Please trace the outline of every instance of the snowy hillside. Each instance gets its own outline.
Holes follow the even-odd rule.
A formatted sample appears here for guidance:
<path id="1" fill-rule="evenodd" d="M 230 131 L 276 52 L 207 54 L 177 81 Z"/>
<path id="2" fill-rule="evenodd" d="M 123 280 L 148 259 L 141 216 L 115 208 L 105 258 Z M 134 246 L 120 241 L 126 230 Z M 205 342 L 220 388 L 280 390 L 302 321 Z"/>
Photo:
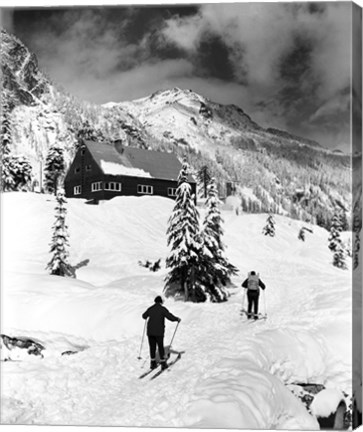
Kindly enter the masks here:
<path id="1" fill-rule="evenodd" d="M 9 108 L 5 110 L 11 124 L 11 152 L 24 155 L 29 159 L 32 169 L 32 184 L 43 182 L 45 161 L 50 147 L 56 144 L 64 147 L 67 168 L 74 156 L 78 134 L 87 125 L 108 141 L 121 140 L 123 145 L 173 152 L 182 160 L 186 155 L 194 172 L 206 165 L 216 179 L 221 197 L 226 194 L 226 182 L 234 182 L 243 210 L 250 212 L 272 212 L 291 216 L 297 219 L 311 221 L 328 228 L 336 205 L 342 206 L 350 216 L 351 208 L 351 164 L 350 155 L 330 151 L 322 147 L 316 142 L 270 127 L 265 128 L 255 122 L 241 107 L 216 103 L 190 89 L 173 88 L 159 91 L 134 101 L 111 102 L 99 105 L 77 100 L 49 80 L 38 68 L 36 54 L 29 51 L 25 45 L 14 36 L 1 31 L 1 66 L 3 77 L 2 100 L 6 101 Z"/>
<path id="2" fill-rule="evenodd" d="M 144 324 L 141 315 L 153 302 L 155 296 L 162 293 L 167 249 L 165 232 L 173 201 L 159 197 L 120 197 L 98 206 L 88 206 L 80 200 L 69 200 L 67 219 L 70 236 L 72 265 L 88 260 L 77 272 L 77 279 L 47 276 L 45 267 L 50 258 L 49 252 L 55 204 L 53 196 L 28 193 L 7 193 L 2 195 L 2 333 L 14 337 L 27 336 L 44 345 L 43 358 L 25 354 L 23 349 L 2 350 L 2 355 L 16 361 L 2 362 L 2 423 L 33 424 L 232 428 L 249 429 L 318 429 L 318 424 L 290 389 L 294 383 L 322 383 L 335 396 L 344 392 L 351 397 L 351 273 L 333 267 L 331 254 L 327 246 L 328 231 L 315 226 L 302 243 L 297 237 L 301 222 L 277 215 L 276 238 L 266 237 L 260 234 L 267 218 L 265 214 L 252 215 L 223 211 L 227 257 L 241 271 L 234 281 L 229 302 L 217 304 L 177 302 L 169 298 L 164 305 L 182 319 L 171 349 L 183 353 L 181 360 L 155 380 L 137 379 L 148 367 L 148 349 L 144 341 L 141 360 L 137 360 Z M 261 299 L 260 311 L 268 313 L 268 320 L 248 323 L 239 315 L 243 299 L 241 283 L 251 269 L 258 271 L 267 288 Z M 157 261 L 162 258 L 162 270 L 154 273 L 139 265 L 137 261 Z M 167 322 L 165 344 L 169 345 L 176 324 Z"/>

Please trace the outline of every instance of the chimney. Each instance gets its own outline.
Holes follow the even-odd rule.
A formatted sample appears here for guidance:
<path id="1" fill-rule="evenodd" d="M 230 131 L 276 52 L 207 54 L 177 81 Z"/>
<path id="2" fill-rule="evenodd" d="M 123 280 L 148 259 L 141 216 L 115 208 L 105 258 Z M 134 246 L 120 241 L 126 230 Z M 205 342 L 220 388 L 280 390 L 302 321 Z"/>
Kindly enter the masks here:
<path id="1" fill-rule="evenodd" d="M 122 155 L 124 151 L 124 147 L 122 143 L 122 140 L 120 139 L 118 139 L 114 141 L 114 145 L 117 152 Z"/>

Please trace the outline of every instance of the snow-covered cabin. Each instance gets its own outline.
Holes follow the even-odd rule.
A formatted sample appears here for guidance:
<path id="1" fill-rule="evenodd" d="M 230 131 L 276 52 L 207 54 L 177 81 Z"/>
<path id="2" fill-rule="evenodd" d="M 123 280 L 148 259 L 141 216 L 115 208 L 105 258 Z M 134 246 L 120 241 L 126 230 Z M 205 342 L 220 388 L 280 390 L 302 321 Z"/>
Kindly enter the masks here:
<path id="1" fill-rule="evenodd" d="M 84 141 L 83 145 L 78 149 L 65 178 L 65 193 L 68 198 L 81 198 L 97 202 L 101 200 L 107 200 L 119 195 L 130 195 L 134 196 L 147 195 L 155 195 L 167 197 L 174 199 L 176 193 L 177 181 L 182 165 L 175 154 L 132 147 L 125 147 L 118 141 L 111 143 Z M 196 182 L 190 174 L 188 181 L 191 185 L 194 194 L 196 194 Z"/>

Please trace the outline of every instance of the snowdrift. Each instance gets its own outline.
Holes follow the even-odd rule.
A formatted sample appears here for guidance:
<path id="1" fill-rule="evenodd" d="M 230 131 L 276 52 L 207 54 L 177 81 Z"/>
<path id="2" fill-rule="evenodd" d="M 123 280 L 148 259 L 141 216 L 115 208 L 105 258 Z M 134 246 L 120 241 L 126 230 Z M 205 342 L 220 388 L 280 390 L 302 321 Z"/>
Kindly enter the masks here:
<path id="1" fill-rule="evenodd" d="M 2 199 L 3 280 L 2 285 L 2 332 L 11 337 L 26 336 L 40 341 L 45 348 L 42 358 L 7 352 L 10 361 L 2 363 L 2 422 L 14 424 L 40 424 L 262 429 L 318 429 L 318 422 L 285 385 L 295 383 L 321 383 L 333 392 L 351 393 L 351 287 L 350 272 L 333 268 L 325 230 L 316 226 L 303 243 L 297 237 L 302 222 L 276 216 L 276 238 L 265 237 L 261 233 L 267 215 L 237 215 L 232 211 L 224 211 L 226 252 L 230 260 L 241 271 L 234 281 L 229 301 L 221 304 L 192 304 L 166 299 L 165 306 L 182 319 L 172 347 L 176 351 L 184 351 L 181 360 L 154 381 L 138 379 L 148 364 L 147 345 L 143 344 L 141 352 L 142 360 L 137 360 L 144 323 L 140 315 L 163 290 L 167 249 L 165 231 L 174 202 L 161 197 L 120 197 L 96 206 L 87 205 L 81 200 L 68 200 L 67 222 L 70 235 L 70 258 L 73 265 L 88 259 L 88 264 L 77 270 L 77 280 L 47 275 L 45 269 L 48 260 L 55 204 L 54 197 L 27 193 L 6 193 Z M 240 315 L 243 296 L 241 284 L 250 270 L 257 270 L 267 287 L 261 297 L 260 310 L 268 314 L 268 320 L 246 323 Z M 154 273 L 138 264 L 139 260 L 157 261 L 161 257 L 161 270 Z M 164 344 L 169 345 L 176 324 L 168 322 Z M 68 350 L 72 355 L 61 355 Z"/>

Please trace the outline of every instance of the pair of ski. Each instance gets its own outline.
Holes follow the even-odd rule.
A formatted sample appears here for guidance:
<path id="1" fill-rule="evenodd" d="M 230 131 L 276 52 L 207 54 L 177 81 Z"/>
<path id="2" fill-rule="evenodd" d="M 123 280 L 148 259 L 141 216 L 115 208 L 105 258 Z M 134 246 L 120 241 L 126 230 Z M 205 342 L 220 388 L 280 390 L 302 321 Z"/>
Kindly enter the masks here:
<path id="1" fill-rule="evenodd" d="M 140 374 L 139 379 L 145 378 L 145 377 L 149 375 L 153 372 L 157 372 L 155 374 L 151 376 L 150 380 L 152 380 L 156 378 L 164 372 L 169 370 L 171 366 L 181 359 L 181 354 L 183 353 L 178 353 L 177 357 L 175 359 L 168 363 L 168 368 L 164 369 L 161 368 L 161 364 L 159 363 L 157 367 L 158 368 L 150 369 L 141 375 Z"/>
<path id="2" fill-rule="evenodd" d="M 247 314 L 249 313 L 245 310 L 243 308 L 240 312 L 241 316 L 246 316 L 247 318 L 250 317 L 247 321 L 251 323 L 260 320 L 266 320 L 267 318 L 267 314 L 257 313 L 259 314 L 252 314 L 254 313 Z"/>

